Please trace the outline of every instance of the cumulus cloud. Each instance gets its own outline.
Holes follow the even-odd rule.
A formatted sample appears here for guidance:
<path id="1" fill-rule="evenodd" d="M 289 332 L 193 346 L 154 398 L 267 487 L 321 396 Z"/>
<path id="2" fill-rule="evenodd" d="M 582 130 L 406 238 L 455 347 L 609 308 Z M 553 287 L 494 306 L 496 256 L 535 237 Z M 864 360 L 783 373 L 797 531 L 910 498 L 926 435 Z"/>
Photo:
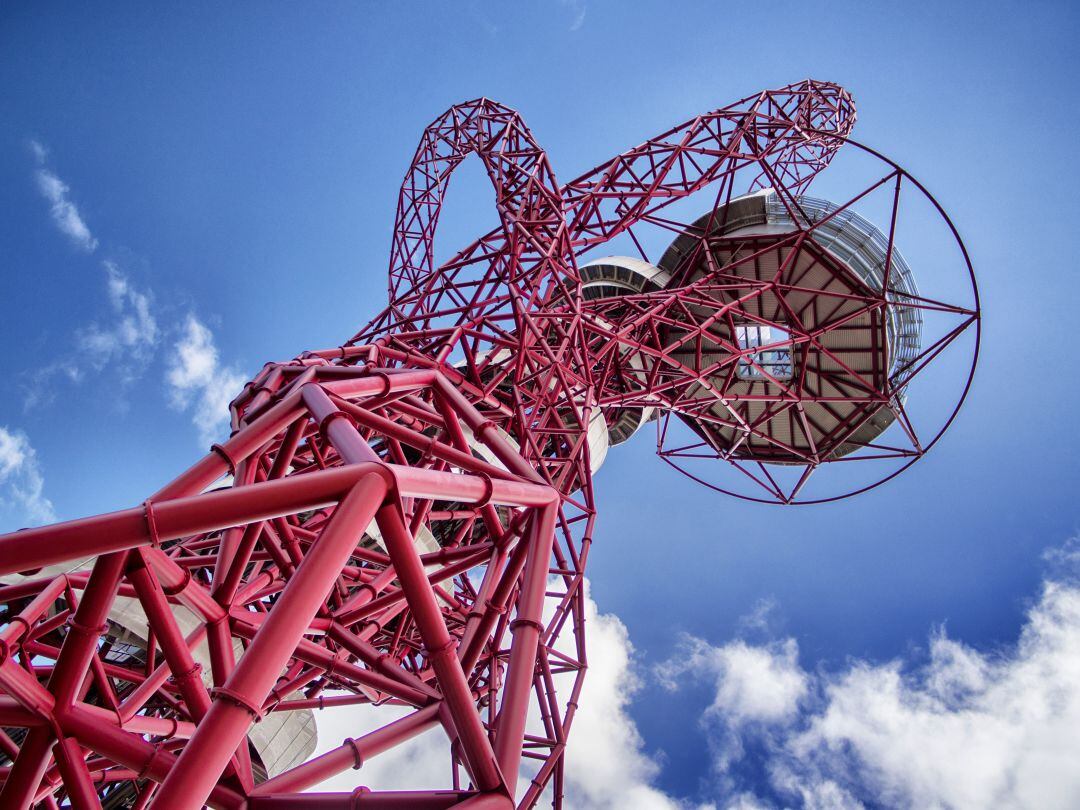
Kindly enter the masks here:
<path id="1" fill-rule="evenodd" d="M 643 684 L 634 664 L 634 650 L 626 627 L 616 615 L 600 613 L 594 600 L 587 595 L 585 603 L 585 623 L 589 648 L 589 667 L 567 747 L 566 772 L 566 806 L 591 810 L 615 810 L 619 808 L 639 808 L 643 810 L 674 810 L 684 805 L 655 787 L 653 783 L 660 770 L 660 764 L 644 750 L 644 742 L 629 711 L 632 700 Z M 558 643 L 570 645 L 570 634 L 564 632 Z"/>
<path id="2" fill-rule="evenodd" d="M 45 164 L 48 156 L 48 151 L 40 142 L 30 140 L 30 148 L 38 165 L 35 176 L 39 192 L 50 204 L 50 213 L 56 227 L 71 240 L 75 246 L 90 254 L 97 248 L 98 242 L 89 229 L 77 207 L 70 197 L 70 188 Z"/>
<path id="3" fill-rule="evenodd" d="M 34 524 L 54 522 L 56 517 L 52 503 L 44 495 L 44 481 L 34 449 L 23 432 L 0 426 L 0 506 L 5 521 L 29 521 Z"/>
<path id="4" fill-rule="evenodd" d="M 592 598 L 586 598 L 585 615 L 589 641 L 589 666 L 568 746 L 565 777 L 566 806 L 582 810 L 610 810 L 628 808 L 639 810 L 674 810 L 685 806 L 651 785 L 661 766 L 645 752 L 642 739 L 627 709 L 641 682 L 635 671 L 633 649 L 625 626 L 614 614 L 601 614 Z M 350 790 L 361 784 L 379 790 L 445 788 L 450 784 L 449 747 L 441 727 L 435 727 L 409 742 L 366 761 L 360 772 L 346 771 L 319 785 L 315 790 Z M 356 737 L 408 713 L 399 707 L 386 706 L 359 710 L 325 710 L 317 713 L 320 753 L 336 746 L 347 736 Z M 518 794 L 531 777 L 524 766 Z"/>
<path id="5" fill-rule="evenodd" d="M 189 314 L 182 328 L 180 338 L 175 344 L 168 365 L 166 380 L 172 405 L 180 410 L 190 410 L 193 422 L 198 429 L 201 443 L 209 444 L 222 439 L 230 420 L 228 406 L 248 378 L 234 368 L 222 366 L 212 332 L 194 314 Z"/>
<path id="6" fill-rule="evenodd" d="M 1018 641 L 1010 650 L 978 651 L 938 630 L 930 638 L 928 660 L 918 664 L 900 660 L 883 663 L 855 661 L 836 673 L 809 673 L 800 666 L 794 638 L 753 646 L 740 639 L 718 647 L 689 638 L 687 662 L 668 665 L 660 671 L 670 685 L 688 674 L 713 680 L 715 699 L 701 720 L 714 750 L 718 780 L 731 805 L 836 808 L 879 806 L 914 808 L 1070 808 L 1080 806 L 1080 647 L 1080 589 L 1074 576 L 1058 572 L 1045 582 L 1038 600 L 1029 611 Z M 751 785 L 740 785 L 729 767 L 750 743 L 765 756 L 764 766 L 773 796 L 755 796 Z M 1055 560 L 1077 563 L 1076 542 L 1055 553 Z"/>
<path id="7" fill-rule="evenodd" d="M 709 714 L 724 718 L 725 722 L 740 725 L 757 722 L 773 723 L 786 720 L 795 714 L 808 689 L 808 678 L 798 664 L 798 648 L 794 639 L 788 639 L 764 647 L 752 646 L 740 640 L 720 647 L 711 646 L 699 639 L 685 636 L 679 656 L 657 669 L 664 683 L 670 687 L 680 675 L 690 672 L 699 677 L 711 677 L 716 685 L 712 703 L 707 710 Z"/>
<path id="8" fill-rule="evenodd" d="M 311 789 L 318 791 L 349 791 L 361 785 L 377 790 L 404 790 L 445 789 L 451 782 L 449 743 L 441 727 L 437 725 L 404 744 L 395 747 L 365 761 L 359 771 L 349 769 L 330 778 Z M 315 754 L 319 755 L 338 746 L 348 737 L 357 738 L 410 714 L 412 710 L 407 707 L 386 705 L 374 707 L 324 709 L 316 712 L 318 743 Z"/>

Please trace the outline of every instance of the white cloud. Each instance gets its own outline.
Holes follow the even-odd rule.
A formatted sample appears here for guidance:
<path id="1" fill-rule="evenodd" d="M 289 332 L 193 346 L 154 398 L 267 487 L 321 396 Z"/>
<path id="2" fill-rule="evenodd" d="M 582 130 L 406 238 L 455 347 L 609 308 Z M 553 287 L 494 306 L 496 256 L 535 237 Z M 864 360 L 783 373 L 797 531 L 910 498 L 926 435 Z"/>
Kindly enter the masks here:
<path id="1" fill-rule="evenodd" d="M 35 159 L 38 164 L 43 164 L 48 156 L 48 149 L 42 144 L 36 140 L 31 139 L 28 143 L 30 149 Z"/>
<path id="2" fill-rule="evenodd" d="M 88 227 L 74 202 L 70 198 L 70 188 L 51 169 L 44 165 L 49 152 L 41 143 L 31 140 L 30 148 L 39 166 L 35 174 L 39 191 L 51 205 L 50 212 L 55 225 L 63 233 L 79 248 L 89 254 L 97 248 L 98 243 Z"/>
<path id="3" fill-rule="evenodd" d="M 181 410 L 192 409 L 192 421 L 198 429 L 201 443 L 208 444 L 220 440 L 227 429 L 230 416 L 228 406 L 248 378 L 232 367 L 222 367 L 212 333 L 195 315 L 189 313 L 170 360 L 166 378 L 172 405 Z"/>
<path id="4" fill-rule="evenodd" d="M 716 770 L 721 779 L 723 793 L 731 792 L 737 787 L 725 774 L 730 765 L 744 756 L 745 729 L 786 722 L 797 715 L 800 703 L 807 697 L 809 679 L 798 664 L 798 647 L 793 638 L 763 646 L 752 646 L 741 639 L 716 648 L 692 636 L 684 636 L 674 657 L 656 669 L 661 683 L 669 689 L 676 689 L 680 678 L 686 675 L 711 682 L 714 697 L 701 718 L 709 732 L 708 739 Z"/>
<path id="5" fill-rule="evenodd" d="M 1074 537 L 1061 546 L 1050 548 L 1044 551 L 1042 558 L 1051 571 L 1051 578 L 1055 580 L 1075 581 L 1080 572 L 1080 537 Z"/>
<path id="6" fill-rule="evenodd" d="M 84 371 L 77 363 L 69 359 L 62 359 L 20 374 L 20 386 L 23 396 L 24 409 L 28 411 L 51 404 L 56 397 L 55 380 L 62 377 L 76 384 L 84 379 Z"/>
<path id="7" fill-rule="evenodd" d="M 627 709 L 641 682 L 634 670 L 633 648 L 624 625 L 615 615 L 600 613 L 594 601 L 588 596 L 584 607 L 589 647 L 589 666 L 566 754 L 565 806 L 581 810 L 612 810 L 631 807 L 637 810 L 674 810 L 685 806 L 652 786 L 660 766 L 644 751 L 642 739 Z M 364 762 L 362 770 L 344 772 L 319 785 L 316 790 L 350 790 L 361 784 L 379 790 L 443 788 L 450 786 L 449 747 L 442 729 L 437 727 L 407 743 Z M 407 714 L 403 709 L 387 706 L 348 710 L 326 710 L 316 713 L 319 733 L 318 754 L 336 746 L 347 736 L 358 736 Z M 530 778 L 523 767 L 519 796 Z"/>
<path id="8" fill-rule="evenodd" d="M 153 305 L 153 297 L 149 291 L 137 288 L 115 262 L 105 259 L 106 286 L 112 317 L 98 319 L 75 331 L 75 350 L 63 358 L 22 375 L 21 384 L 26 409 L 44 406 L 54 401 L 56 381 L 64 378 L 78 384 L 88 376 L 87 370 L 100 371 L 111 366 L 124 385 L 130 384 L 140 377 L 154 357 L 162 332 Z M 182 410 L 191 409 L 193 422 L 199 430 L 200 440 L 208 443 L 220 437 L 228 423 L 228 404 L 247 379 L 233 368 L 221 366 L 211 332 L 193 315 L 189 315 L 181 328 L 182 336 L 175 345 L 175 354 L 170 359 L 167 377 L 172 405 Z M 86 252 L 94 252 L 98 243 L 70 198 L 70 189 L 47 165 L 49 150 L 40 141 L 30 140 L 28 146 L 37 164 L 36 177 L 39 190 L 52 205 L 51 212 L 56 226 Z M 119 399 L 116 405 L 126 407 Z"/>
<path id="9" fill-rule="evenodd" d="M 44 495 L 44 482 L 34 449 L 23 432 L 0 426 L 0 507 L 3 507 L 4 519 L 28 520 L 35 524 L 56 521 L 56 516 L 52 504 Z"/>
<path id="10" fill-rule="evenodd" d="M 113 366 L 122 384 L 127 385 L 139 378 L 152 360 L 160 338 L 160 330 L 153 309 L 153 298 L 150 292 L 136 288 L 114 261 L 102 261 L 112 317 L 95 321 L 75 331 L 75 350 L 63 358 L 24 373 L 20 384 L 26 409 L 47 405 L 55 399 L 56 380 L 64 379 L 77 384 L 86 378 L 88 369 L 100 372 L 108 366 Z"/>
<path id="11" fill-rule="evenodd" d="M 437 725 L 413 739 L 365 761 L 361 770 L 347 770 L 332 777 L 311 789 L 319 791 L 347 791 L 362 785 L 375 790 L 406 790 L 443 789 L 451 784 L 449 744 L 441 727 Z M 354 708 L 324 709 L 316 713 L 318 737 L 317 755 L 339 746 L 345 738 L 361 736 L 409 714 L 412 710 L 407 707 L 385 705 Z"/>
<path id="12" fill-rule="evenodd" d="M 856 660 L 836 673 L 808 673 L 799 666 L 793 638 L 754 647 L 738 640 L 715 648 L 691 639 L 688 660 L 667 666 L 661 673 L 669 679 L 689 671 L 715 680 L 715 699 L 702 720 L 716 755 L 717 780 L 731 801 L 757 801 L 728 767 L 750 741 L 765 754 L 764 768 L 781 803 L 811 808 L 846 808 L 870 805 L 909 808 L 1074 808 L 1080 802 L 1080 626 L 1080 587 L 1068 575 L 1047 580 L 1014 648 L 995 652 L 978 651 L 938 631 L 930 639 L 928 660 L 919 666 L 900 661 L 878 664 Z M 1076 561 L 1076 543 L 1054 556 Z"/>
<path id="13" fill-rule="evenodd" d="M 159 334 L 157 321 L 152 311 L 152 297 L 148 292 L 136 289 L 114 261 L 106 260 L 101 263 L 106 275 L 106 285 L 113 316 L 105 322 L 95 321 L 75 332 L 76 350 L 62 359 L 44 365 L 23 375 L 21 383 L 26 409 L 49 404 L 55 397 L 54 389 L 56 380 L 66 378 L 75 384 L 84 380 L 87 367 L 100 371 L 111 363 L 116 365 L 122 383 L 130 383 L 140 376 L 152 358 Z M 93 252 L 98 244 L 69 196 L 71 190 L 46 164 L 50 152 L 41 142 L 30 140 L 29 147 L 38 165 L 36 177 L 39 190 L 52 205 L 51 213 L 58 228 L 83 250 Z"/>
<path id="14" fill-rule="evenodd" d="M 738 635 L 745 638 L 749 636 L 764 635 L 768 636 L 773 630 L 778 621 L 778 603 L 774 597 L 766 597 L 758 600 L 750 612 L 740 617 L 738 621 Z"/>
<path id="15" fill-rule="evenodd" d="M 616 615 L 600 613 L 594 600 L 587 595 L 585 605 L 589 666 L 568 743 L 566 757 L 566 806 L 588 810 L 615 810 L 619 808 L 638 808 L 642 810 L 674 810 L 685 805 L 652 786 L 660 770 L 660 764 L 646 753 L 643 740 L 628 710 L 633 697 L 641 687 L 641 680 L 634 669 L 634 649 L 625 626 Z M 569 631 L 565 630 L 559 641 L 565 643 L 570 641 Z"/>
<path id="16" fill-rule="evenodd" d="M 740 640 L 720 647 L 712 647 L 700 639 L 685 637 L 678 657 L 659 668 L 659 674 L 669 687 L 677 677 L 689 672 L 698 677 L 711 677 L 715 683 L 715 696 L 707 712 L 724 718 L 726 722 L 739 725 L 756 722 L 774 723 L 788 719 L 796 713 L 799 703 L 807 694 L 808 678 L 798 664 L 798 648 L 793 638 L 764 647 L 752 646 Z"/>
<path id="17" fill-rule="evenodd" d="M 105 260 L 102 265 L 106 273 L 107 290 L 114 317 L 104 326 L 96 322 L 76 333 L 78 347 L 85 352 L 91 365 L 99 370 L 116 357 L 124 355 L 126 376 L 130 377 L 134 366 L 143 366 L 158 338 L 158 326 L 151 309 L 152 299 L 148 293 L 136 289 L 114 261 Z M 39 190 L 52 204 L 52 215 L 57 227 L 83 249 L 91 253 L 97 248 L 97 242 L 69 197 L 70 188 L 45 165 L 49 153 L 46 147 L 36 140 L 30 140 L 29 146 L 39 166 L 36 174 Z M 57 363 L 50 367 L 53 372 L 63 371 L 74 380 L 80 375 L 70 373 L 71 364 Z"/>
<path id="18" fill-rule="evenodd" d="M 95 322 L 88 327 L 77 332 L 76 339 L 78 345 L 94 368 L 99 370 L 114 361 L 119 361 L 125 381 L 130 381 L 140 373 L 150 358 L 159 336 L 158 324 L 152 312 L 150 294 L 135 288 L 114 262 L 106 261 L 102 263 L 107 275 L 107 287 L 113 318 L 105 325 Z"/>

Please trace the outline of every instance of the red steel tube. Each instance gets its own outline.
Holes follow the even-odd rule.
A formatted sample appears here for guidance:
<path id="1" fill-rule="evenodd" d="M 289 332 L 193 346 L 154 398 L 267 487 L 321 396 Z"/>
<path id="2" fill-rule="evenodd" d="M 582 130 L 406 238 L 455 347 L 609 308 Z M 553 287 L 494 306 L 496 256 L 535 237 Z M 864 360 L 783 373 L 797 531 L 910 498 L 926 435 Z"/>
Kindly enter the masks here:
<path id="1" fill-rule="evenodd" d="M 50 719 L 56 699 L 36 678 L 9 658 L 7 648 L 0 644 L 0 688 L 26 711 L 44 721 Z"/>
<path id="2" fill-rule="evenodd" d="M 334 504 L 367 471 L 354 461 L 346 466 L 257 484 L 158 502 L 151 506 L 156 540 L 160 542 Z M 152 544 L 152 539 L 146 506 L 0 535 L 0 576 L 94 554 L 98 555 Z M 539 505 L 549 502 L 555 493 L 546 486 L 388 465 L 384 467 L 393 471 L 403 494 L 412 497 L 445 497 L 476 502 L 490 495 L 492 502 L 519 505 Z"/>
<path id="3" fill-rule="evenodd" d="M 495 749 L 503 773 L 516 774 L 520 763 L 529 696 L 533 683 L 538 642 L 543 629 L 542 612 L 558 508 L 553 504 L 535 514 L 530 530 L 529 553 L 524 572 L 522 588 L 518 598 L 516 619 L 510 625 L 513 636 L 510 659 L 499 718 Z"/>
<path id="4" fill-rule="evenodd" d="M 155 501 L 190 495 L 201 492 L 231 470 L 230 464 L 239 463 L 277 433 L 285 428 L 300 412 L 299 395 L 294 393 L 285 397 L 278 403 L 221 445 L 221 452 L 212 452 L 183 474 L 151 497 Z"/>
<path id="5" fill-rule="evenodd" d="M 67 577 L 61 576 L 56 578 L 50 583 L 28 604 L 20 611 L 17 617 L 6 620 L 10 623 L 0 632 L 0 644 L 12 645 L 28 632 L 30 626 L 48 610 L 67 586 Z"/>
<path id="6" fill-rule="evenodd" d="M 439 704 L 435 703 L 361 737 L 347 740 L 340 746 L 268 780 L 254 788 L 250 797 L 303 791 L 342 771 L 352 768 L 360 769 L 365 761 L 425 731 L 438 723 Z"/>
<path id="7" fill-rule="evenodd" d="M 236 525 L 331 505 L 341 498 L 368 470 L 353 465 L 249 486 L 154 502 L 151 508 L 158 541 L 165 541 Z M 106 514 L 0 535 L 0 575 L 93 555 L 97 555 L 152 544 L 147 509 L 143 506 Z"/>
<path id="8" fill-rule="evenodd" d="M 343 459 L 352 464 L 367 462 L 380 463 L 380 458 L 352 425 L 340 410 L 334 404 L 318 384 L 309 383 L 300 391 L 303 399 L 316 422 Z"/>
<path id="9" fill-rule="evenodd" d="M 403 682 L 341 660 L 328 650 L 306 639 L 301 639 L 293 653 L 296 658 L 314 666 L 342 674 L 358 684 L 392 696 L 402 701 L 419 706 L 426 705 L 433 700 L 428 690 L 422 691 Z M 260 625 L 243 623 L 236 618 L 235 631 L 241 637 L 254 638 Z"/>
<path id="10" fill-rule="evenodd" d="M 463 752 L 477 785 L 483 790 L 490 791 L 505 785 L 489 740 L 478 715 L 465 675 L 455 653 L 455 642 L 448 632 L 418 553 L 396 507 L 388 504 L 378 511 L 376 518 L 418 629 L 428 651 L 429 657 L 461 741 Z"/>
<path id="11" fill-rule="evenodd" d="M 543 483 L 542 477 L 526 461 L 491 428 L 493 427 L 460 392 L 442 375 L 437 375 L 434 382 L 437 389 L 463 419 L 477 438 L 484 443 L 509 470 L 529 481 Z"/>
<path id="12" fill-rule="evenodd" d="M 108 611 L 113 601 L 125 563 L 126 553 L 101 556 L 95 563 L 81 601 L 72 618 L 48 686 L 57 701 L 53 711 L 66 709 L 77 696 L 96 650 L 96 644 L 104 628 Z M 49 762 L 53 733 L 45 726 L 29 729 L 24 744 L 0 793 L 0 805 L 21 808 L 31 803 Z"/>
<path id="13" fill-rule="evenodd" d="M 83 744 L 115 762 L 157 782 L 163 781 L 175 765 L 177 757 L 158 746 L 145 741 L 142 737 L 121 730 L 114 726 L 102 723 L 99 717 L 79 708 L 69 708 L 59 718 L 61 726 L 65 733 L 76 738 Z M 245 798 L 230 788 L 215 784 L 205 803 L 218 810 L 239 810 L 243 807 Z"/>
<path id="14" fill-rule="evenodd" d="M 100 810 L 101 806 L 95 787 L 86 766 L 82 750 L 75 739 L 66 736 L 59 739 L 53 748 L 60 774 L 71 805 L 76 810 Z"/>
<path id="15" fill-rule="evenodd" d="M 253 797 L 248 810 L 443 810 L 460 805 L 471 794 L 460 791 L 427 791 L 371 792 L 363 787 L 349 793 L 317 793 L 270 795 Z M 497 809 L 504 810 L 505 804 Z"/>
<path id="16" fill-rule="evenodd" d="M 196 664 L 164 594 L 150 571 L 140 560 L 137 566 L 132 567 L 128 575 L 137 592 L 150 625 L 153 629 L 175 681 L 193 719 L 197 722 L 205 715 L 210 705 L 210 697 L 200 677 L 201 668 Z"/>
<path id="17" fill-rule="evenodd" d="M 29 727 L 43 725 L 46 721 L 44 717 L 28 710 L 12 697 L 0 695 L 0 726 Z"/>
<path id="18" fill-rule="evenodd" d="M 368 473 L 344 499 L 317 543 L 312 546 L 225 685 L 218 693 L 210 709 L 162 785 L 156 801 L 176 810 L 197 810 L 211 793 L 233 752 L 246 734 L 252 718 L 266 698 L 360 537 L 388 492 L 388 482 L 384 475 Z"/>

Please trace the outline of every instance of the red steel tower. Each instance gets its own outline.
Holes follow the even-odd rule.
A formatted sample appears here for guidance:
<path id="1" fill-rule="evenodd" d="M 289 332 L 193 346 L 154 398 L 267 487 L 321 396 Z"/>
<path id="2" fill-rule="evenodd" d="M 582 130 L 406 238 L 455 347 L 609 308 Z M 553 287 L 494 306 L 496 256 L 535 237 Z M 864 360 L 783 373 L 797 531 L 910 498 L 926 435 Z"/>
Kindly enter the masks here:
<path id="1" fill-rule="evenodd" d="M 754 95 L 679 125 L 560 187 L 546 156 L 516 112 L 485 98 L 454 106 L 426 128 L 400 192 L 390 260 L 389 307 L 344 344 L 265 366 L 231 404 L 232 436 L 134 508 L 0 536 L 0 806 L 214 808 L 500 808 L 563 805 L 565 752 L 587 667 L 583 578 L 596 522 L 592 478 L 609 448 L 654 422 L 660 457 L 716 489 L 753 499 L 786 503 L 824 501 L 873 486 L 853 475 L 868 468 L 879 483 L 907 467 L 935 444 L 965 397 L 977 357 L 979 305 L 968 255 L 943 210 L 905 170 L 849 138 L 856 114 L 849 93 L 834 84 L 810 80 Z M 445 739 L 445 784 L 441 790 L 304 792 L 364 762 L 437 726 Z M 500 226 L 437 267 L 431 250 L 442 201 L 454 167 L 471 154 L 480 159 L 494 187 Z M 313 711 L 371 716 L 392 707 L 395 718 L 311 758 Z M 838 205 L 805 193 L 842 147 L 852 161 L 843 180 L 871 171 Z M 920 234 L 923 290 L 899 250 L 897 234 L 906 225 Z M 815 489 L 822 466 L 834 468 L 839 491 Z M 937 416 L 950 380 L 958 382 L 954 403 Z M 928 394 L 915 396 L 912 383 L 928 375 Z M 873 212 L 882 230 L 855 211 Z"/>

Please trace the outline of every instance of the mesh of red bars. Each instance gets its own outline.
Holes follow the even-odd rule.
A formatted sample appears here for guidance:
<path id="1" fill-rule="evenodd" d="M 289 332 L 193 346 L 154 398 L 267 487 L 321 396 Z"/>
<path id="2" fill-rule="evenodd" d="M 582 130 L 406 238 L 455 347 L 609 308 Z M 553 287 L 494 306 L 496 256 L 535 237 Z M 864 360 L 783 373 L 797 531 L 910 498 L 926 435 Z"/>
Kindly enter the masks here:
<path id="1" fill-rule="evenodd" d="M 717 210 L 743 188 L 772 187 L 793 204 L 846 139 L 855 118 L 850 96 L 835 85 L 809 81 L 756 95 L 678 126 L 559 188 L 546 157 L 514 111 L 483 99 L 454 107 L 428 127 L 402 187 L 392 248 L 389 308 L 343 346 L 266 367 L 232 404 L 233 435 L 167 486 L 133 509 L 0 536 L 0 727 L 0 806 L 292 808 L 563 806 L 565 750 L 586 675 L 584 575 L 595 521 L 588 428 L 595 418 L 629 407 L 657 408 L 697 424 L 713 456 L 750 467 L 749 476 L 761 480 L 771 452 L 792 451 L 743 418 L 731 390 L 716 380 L 755 356 L 709 329 L 765 289 L 737 273 L 754 251 L 696 277 L 688 270 L 662 291 L 584 303 L 576 257 L 621 235 L 637 243 L 635 228 L 650 224 L 691 233 L 657 211 L 710 185 Z M 379 706 L 397 706 L 398 720 L 349 738 L 315 758 L 267 775 L 248 736 L 268 716 L 316 710 L 356 717 Z M 495 187 L 501 226 L 437 268 L 431 251 L 440 207 L 452 169 L 470 154 L 480 157 Z M 445 740 L 445 790 L 306 792 L 327 779 L 364 763 L 437 727 Z M 888 297 L 884 288 L 829 291 L 864 314 L 899 306 L 946 308 L 963 323 L 977 323 L 977 307 Z M 846 397 L 860 402 L 859 420 L 882 407 L 903 408 L 896 376 L 882 371 Z M 793 381 L 775 381 L 766 412 L 795 411 L 821 394 Z M 812 225 L 770 250 L 786 250 L 770 294 L 796 291 L 782 276 Z M 136 650 L 124 648 L 118 604 L 140 613 L 146 628 Z M 724 355 L 710 364 L 686 363 L 686 347 L 707 340 Z M 950 341 L 933 343 L 903 371 L 904 385 Z M 824 446 L 797 459 L 809 471 L 831 460 Z M 718 448 L 722 428 L 757 440 Z M 826 326 L 797 336 L 799 346 L 821 345 Z M 879 185 L 897 189 L 905 173 L 893 166 Z M 793 501 L 794 495 L 764 481 L 773 500 Z M 702 405 L 705 395 L 729 408 L 726 417 Z"/>

